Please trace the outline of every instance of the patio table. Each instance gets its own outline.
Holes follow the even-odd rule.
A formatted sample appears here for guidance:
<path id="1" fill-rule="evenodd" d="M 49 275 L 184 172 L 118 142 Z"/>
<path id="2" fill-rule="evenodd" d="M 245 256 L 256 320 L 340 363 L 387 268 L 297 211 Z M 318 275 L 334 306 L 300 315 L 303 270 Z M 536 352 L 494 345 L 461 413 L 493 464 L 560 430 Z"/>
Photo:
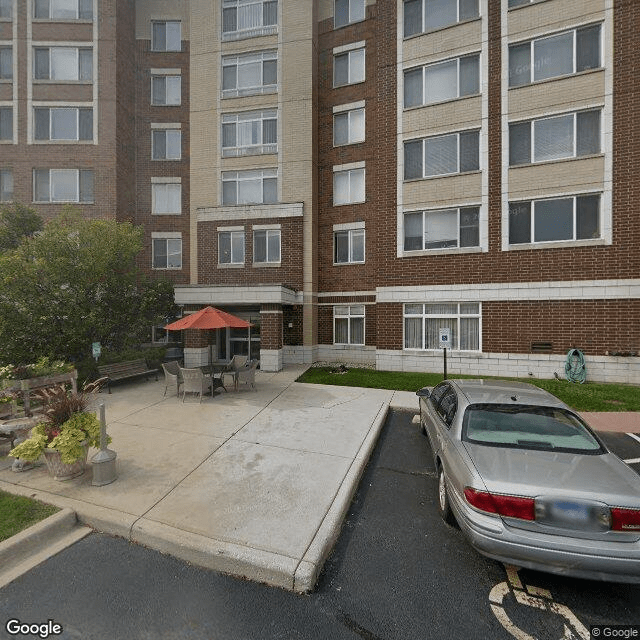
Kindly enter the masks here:
<path id="1" fill-rule="evenodd" d="M 211 393 L 213 397 L 216 388 L 223 388 L 227 393 L 228 391 L 224 384 L 224 373 L 228 371 L 228 365 L 224 364 L 210 364 L 199 367 L 202 370 L 203 374 L 210 377 L 212 382 L 211 389 Z"/>

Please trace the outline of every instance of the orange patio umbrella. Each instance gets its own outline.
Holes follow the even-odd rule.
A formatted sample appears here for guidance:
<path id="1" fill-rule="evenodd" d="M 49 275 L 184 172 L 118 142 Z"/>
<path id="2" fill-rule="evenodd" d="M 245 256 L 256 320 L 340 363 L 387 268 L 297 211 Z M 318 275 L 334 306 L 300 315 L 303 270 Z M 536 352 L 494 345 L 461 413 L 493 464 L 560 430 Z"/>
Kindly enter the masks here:
<path id="1" fill-rule="evenodd" d="M 227 327 L 236 328 L 249 328 L 252 324 L 238 317 L 213 307 L 208 306 L 195 313 L 186 316 L 165 326 L 166 330 L 201 329 L 218 329 Z"/>

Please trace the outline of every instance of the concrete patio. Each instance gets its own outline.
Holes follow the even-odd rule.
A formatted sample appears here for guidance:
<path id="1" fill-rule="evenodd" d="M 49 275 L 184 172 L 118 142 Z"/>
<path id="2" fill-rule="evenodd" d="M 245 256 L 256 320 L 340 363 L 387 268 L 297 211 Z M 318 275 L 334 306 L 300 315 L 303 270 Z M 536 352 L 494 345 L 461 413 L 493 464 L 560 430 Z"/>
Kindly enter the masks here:
<path id="1" fill-rule="evenodd" d="M 339 532 L 342 521 L 390 406 L 418 410 L 414 393 L 294 383 L 305 367 L 293 365 L 278 373 L 257 372 L 256 391 L 248 388 L 204 397 L 201 403 L 188 397 L 185 403 L 170 393 L 164 398 L 164 380 L 114 385 L 112 395 L 102 392 L 96 402 L 105 402 L 108 430 L 114 441 L 109 447 L 117 452 L 117 480 L 108 486 L 92 487 L 90 463 L 83 477 L 62 483 L 51 479 L 44 465 L 22 473 L 11 472 L 11 458 L 0 457 L 0 489 L 37 498 L 75 511 L 80 521 L 101 531 L 120 536 L 202 566 L 300 592 L 311 590 Z"/>

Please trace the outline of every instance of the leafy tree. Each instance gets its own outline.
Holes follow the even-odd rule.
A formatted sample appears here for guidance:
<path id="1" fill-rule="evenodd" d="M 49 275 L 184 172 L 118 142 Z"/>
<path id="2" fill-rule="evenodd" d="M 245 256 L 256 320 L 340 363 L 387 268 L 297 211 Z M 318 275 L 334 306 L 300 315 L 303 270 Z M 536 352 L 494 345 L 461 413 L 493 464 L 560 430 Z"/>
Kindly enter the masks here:
<path id="1" fill-rule="evenodd" d="M 135 260 L 142 247 L 142 229 L 131 224 L 107 220 L 85 220 L 75 210 L 67 209 L 62 215 L 47 223 L 42 233 L 23 240 L 17 248 L 0 255 L 0 364 L 31 362 L 42 356 L 75 361 L 90 353 L 92 341 L 99 341 L 105 350 L 116 351 L 136 345 L 144 339 L 151 325 L 160 322 L 175 312 L 171 284 L 164 281 L 150 281 L 136 267 Z"/>
<path id="2" fill-rule="evenodd" d="M 4 251 L 17 248 L 21 242 L 23 238 L 30 237 L 43 228 L 43 220 L 36 211 L 17 202 L 4 206 L 0 210 L 0 251 Z"/>

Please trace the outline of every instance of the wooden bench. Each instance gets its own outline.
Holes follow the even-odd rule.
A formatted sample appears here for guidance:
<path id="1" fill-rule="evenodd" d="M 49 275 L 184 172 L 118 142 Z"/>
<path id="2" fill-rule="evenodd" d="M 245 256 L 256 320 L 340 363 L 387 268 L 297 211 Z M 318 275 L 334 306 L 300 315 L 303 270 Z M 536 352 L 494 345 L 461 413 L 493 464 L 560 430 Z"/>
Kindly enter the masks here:
<path id="1" fill-rule="evenodd" d="M 112 381 L 124 380 L 144 376 L 148 379 L 148 374 L 154 374 L 157 382 L 158 378 L 158 369 L 150 369 L 144 359 L 136 360 L 97 366 L 101 376 L 108 378 L 107 383 L 109 393 L 111 393 L 110 385 Z"/>

